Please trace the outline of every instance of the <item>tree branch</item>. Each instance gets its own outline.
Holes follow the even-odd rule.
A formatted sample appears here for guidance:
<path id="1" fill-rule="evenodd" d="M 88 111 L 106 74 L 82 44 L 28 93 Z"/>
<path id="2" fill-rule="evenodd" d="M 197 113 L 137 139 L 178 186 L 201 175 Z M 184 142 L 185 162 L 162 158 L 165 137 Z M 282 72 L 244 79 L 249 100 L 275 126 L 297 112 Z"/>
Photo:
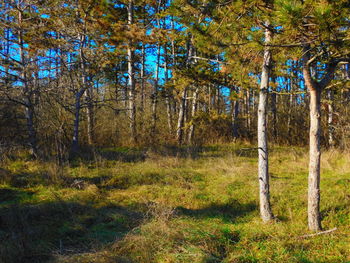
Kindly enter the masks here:
<path id="1" fill-rule="evenodd" d="M 305 238 L 312 237 L 324 234 L 327 234 L 333 232 L 337 230 L 337 228 L 335 228 L 325 231 L 315 233 L 311 234 L 307 234 L 307 235 L 300 236 L 300 238 Z"/>

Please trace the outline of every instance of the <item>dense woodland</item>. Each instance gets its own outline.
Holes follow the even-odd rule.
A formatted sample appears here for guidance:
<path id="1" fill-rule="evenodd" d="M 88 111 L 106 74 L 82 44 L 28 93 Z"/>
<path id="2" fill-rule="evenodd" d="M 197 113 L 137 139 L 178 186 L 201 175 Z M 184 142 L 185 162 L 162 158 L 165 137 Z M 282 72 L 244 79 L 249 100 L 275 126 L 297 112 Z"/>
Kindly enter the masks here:
<path id="1" fill-rule="evenodd" d="M 269 146 L 309 147 L 308 222 L 310 230 L 321 231 L 320 198 L 320 177 L 321 149 L 333 149 L 346 150 L 350 143 L 349 108 L 350 92 L 350 2 L 345 0 L 258 0 L 246 1 L 224 0 L 40 0 L 3 0 L 0 4 L 0 151 L 5 161 L 23 150 L 31 154 L 31 160 L 51 162 L 61 168 L 73 161 L 115 147 L 133 147 L 137 149 L 155 149 L 164 146 L 192 149 L 218 143 L 247 143 L 249 150 L 258 152 L 260 207 L 260 215 L 263 221 L 275 221 L 270 202 Z"/>
<path id="2" fill-rule="evenodd" d="M 275 143 L 298 145 L 306 145 L 308 141 L 309 111 L 310 95 L 307 91 L 303 63 L 306 55 L 309 74 L 314 82 L 330 77 L 333 81 L 325 86 L 320 105 L 322 113 L 322 145 L 346 147 L 348 134 L 347 104 L 349 97 L 347 81 L 349 77 L 348 54 L 348 1 L 275 1 L 172 1 L 5 1 L 1 4 L 1 139 L 2 149 L 21 146 L 30 147 L 34 155 L 67 157 L 68 153 L 86 146 L 144 145 L 161 143 L 198 144 L 239 139 L 255 141 L 257 132 L 257 115 L 264 51 L 271 52 L 268 64 L 269 76 L 267 113 L 269 122 L 268 129 L 270 140 Z M 332 76 L 326 76 L 328 67 L 334 67 Z M 266 30 L 270 33 L 269 39 L 263 37 Z"/>

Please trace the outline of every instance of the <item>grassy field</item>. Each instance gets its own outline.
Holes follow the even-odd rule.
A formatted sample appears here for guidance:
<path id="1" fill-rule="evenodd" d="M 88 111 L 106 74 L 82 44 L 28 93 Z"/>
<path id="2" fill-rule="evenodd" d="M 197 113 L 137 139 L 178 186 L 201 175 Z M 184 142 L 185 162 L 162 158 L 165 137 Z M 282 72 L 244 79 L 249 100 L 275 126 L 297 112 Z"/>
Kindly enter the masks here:
<path id="1" fill-rule="evenodd" d="M 122 148 L 101 150 L 88 158 L 78 159 L 62 168 L 53 163 L 29 160 L 25 154 L 4 160 L 0 172 L 0 262 L 80 262 L 87 263 L 142 262 L 146 263 L 159 262 L 209 263 L 220 262 L 350 262 L 350 154 L 333 151 L 325 152 L 322 157 L 321 208 L 324 229 L 338 228 L 333 233 L 312 237 L 302 238 L 307 232 L 307 149 L 273 146 L 270 155 L 272 204 L 274 213 L 277 217 L 276 222 L 264 225 L 259 219 L 258 206 L 257 156 L 255 150 L 246 145 L 231 145 L 216 145 L 198 148 L 162 147 L 156 150 Z"/>

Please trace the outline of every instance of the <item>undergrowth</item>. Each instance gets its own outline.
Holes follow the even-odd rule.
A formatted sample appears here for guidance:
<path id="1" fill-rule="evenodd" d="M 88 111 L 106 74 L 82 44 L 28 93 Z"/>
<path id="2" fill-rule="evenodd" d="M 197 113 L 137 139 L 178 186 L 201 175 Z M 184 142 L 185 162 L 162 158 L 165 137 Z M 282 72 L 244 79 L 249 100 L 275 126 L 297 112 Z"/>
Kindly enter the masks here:
<path id="1" fill-rule="evenodd" d="M 202 147 L 161 147 L 157 149 L 102 149 L 90 159 L 82 156 L 61 167 L 54 162 L 43 162 L 32 160 L 22 153 L 15 158 L 4 159 L 0 171 L 0 262 L 8 263 L 17 262 L 99 262 L 103 263 L 122 262 L 206 262 L 350 262 L 350 161 L 350 154 L 334 150 L 325 152 L 322 157 L 322 199 L 321 203 L 322 223 L 325 229 L 338 228 L 330 234 L 306 238 L 300 238 L 307 233 L 307 151 L 302 148 L 272 147 L 270 156 L 271 190 L 271 201 L 276 221 L 270 224 L 263 224 L 259 218 L 258 205 L 257 157 L 256 150 L 248 145 L 231 144 Z"/>

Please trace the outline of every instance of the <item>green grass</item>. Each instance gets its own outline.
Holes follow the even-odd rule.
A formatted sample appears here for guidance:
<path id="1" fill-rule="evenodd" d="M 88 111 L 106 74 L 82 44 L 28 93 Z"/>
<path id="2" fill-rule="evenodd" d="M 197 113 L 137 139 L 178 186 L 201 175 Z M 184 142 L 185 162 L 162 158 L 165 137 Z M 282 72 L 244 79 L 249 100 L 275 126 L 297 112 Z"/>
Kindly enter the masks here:
<path id="1" fill-rule="evenodd" d="M 62 168 L 55 164 L 30 160 L 25 155 L 3 163 L 0 172 L 0 262 L 8 263 L 17 262 L 99 262 L 103 263 L 122 262 L 204 262 L 245 262 L 350 262 L 350 155 L 336 151 L 324 152 L 322 159 L 322 198 L 321 211 L 323 218 L 322 224 L 325 229 L 337 227 L 336 231 L 330 234 L 307 238 L 300 238 L 307 233 L 307 150 L 300 148 L 273 147 L 270 154 L 271 192 L 271 202 L 277 219 L 275 223 L 263 224 L 259 218 L 258 207 L 257 155 L 250 146 L 237 144 L 189 148 L 161 147 L 153 150 L 120 148 L 116 149 L 103 149 L 93 158 L 80 158 Z"/>

